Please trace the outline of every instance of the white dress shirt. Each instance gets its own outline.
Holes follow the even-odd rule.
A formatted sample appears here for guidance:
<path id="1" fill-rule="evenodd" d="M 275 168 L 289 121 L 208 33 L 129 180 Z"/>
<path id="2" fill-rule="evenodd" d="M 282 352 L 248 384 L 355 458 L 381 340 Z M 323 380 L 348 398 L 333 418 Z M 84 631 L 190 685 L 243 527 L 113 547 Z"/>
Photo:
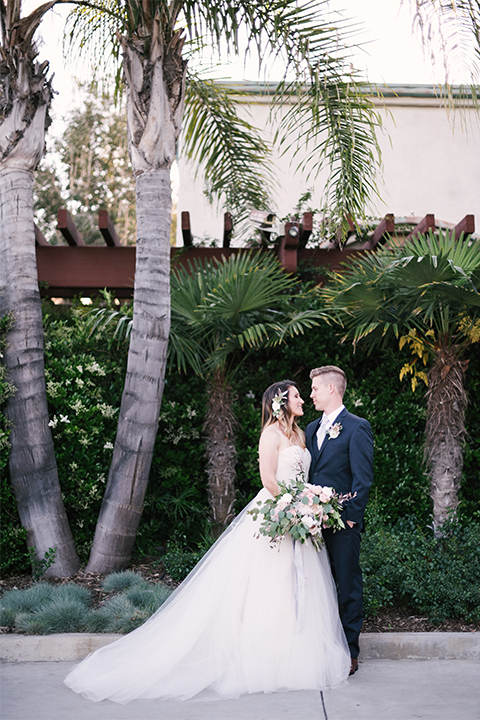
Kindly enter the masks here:
<path id="1" fill-rule="evenodd" d="M 324 413 L 319 427 L 317 431 L 317 438 L 318 448 L 320 449 L 322 445 L 328 430 L 334 423 L 339 414 L 341 413 L 345 406 L 343 404 L 327 415 Z"/>

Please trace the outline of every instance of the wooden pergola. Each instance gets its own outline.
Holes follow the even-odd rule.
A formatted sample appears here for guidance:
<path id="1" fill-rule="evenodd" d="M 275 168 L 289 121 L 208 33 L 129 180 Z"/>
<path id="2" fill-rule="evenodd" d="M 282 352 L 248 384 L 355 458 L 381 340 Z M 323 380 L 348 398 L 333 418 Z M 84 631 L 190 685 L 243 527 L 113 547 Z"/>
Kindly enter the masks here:
<path id="1" fill-rule="evenodd" d="M 67 210 L 58 210 L 58 227 L 67 245 L 50 245 L 36 225 L 35 230 L 38 276 L 42 297 L 67 298 L 82 295 L 89 296 L 98 294 L 104 288 L 114 292 L 117 298 L 131 298 L 133 294 L 135 269 L 135 246 L 122 246 L 108 213 L 104 209 L 99 212 L 98 223 L 105 245 L 87 245 Z M 338 237 L 326 247 L 309 248 L 305 247 L 313 229 L 313 215 L 307 212 L 303 214 L 302 222 L 286 222 L 283 236 L 279 237 L 276 248 L 264 250 L 276 254 L 286 271 L 294 273 L 300 265 L 307 265 L 311 268 L 318 268 L 318 279 L 322 278 L 322 269 L 326 266 L 337 269 L 349 259 L 388 242 L 403 243 L 404 239 L 436 228 L 435 216 L 429 213 L 416 224 L 408 234 L 395 232 L 395 215 L 387 213 L 364 244 L 348 243 L 342 248 Z M 232 216 L 226 212 L 224 219 L 223 248 L 207 248 L 194 246 L 189 212 L 181 212 L 181 226 L 184 248 L 171 248 L 171 262 L 186 264 L 194 259 L 203 260 L 220 259 L 246 250 L 243 248 L 231 248 L 230 244 L 233 228 Z M 474 215 L 467 215 L 453 228 L 456 237 L 473 234 L 475 230 Z M 356 230 L 350 221 L 351 235 Z"/>

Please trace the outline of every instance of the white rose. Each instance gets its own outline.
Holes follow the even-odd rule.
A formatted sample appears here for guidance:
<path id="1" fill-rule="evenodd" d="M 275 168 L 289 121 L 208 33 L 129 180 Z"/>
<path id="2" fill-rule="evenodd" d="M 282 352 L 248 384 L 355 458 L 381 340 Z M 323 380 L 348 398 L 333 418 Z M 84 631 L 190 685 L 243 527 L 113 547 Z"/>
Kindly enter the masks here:
<path id="1" fill-rule="evenodd" d="M 315 523 L 315 520 L 310 516 L 308 515 L 303 517 L 302 521 L 305 527 L 306 527 L 310 529 Z"/>

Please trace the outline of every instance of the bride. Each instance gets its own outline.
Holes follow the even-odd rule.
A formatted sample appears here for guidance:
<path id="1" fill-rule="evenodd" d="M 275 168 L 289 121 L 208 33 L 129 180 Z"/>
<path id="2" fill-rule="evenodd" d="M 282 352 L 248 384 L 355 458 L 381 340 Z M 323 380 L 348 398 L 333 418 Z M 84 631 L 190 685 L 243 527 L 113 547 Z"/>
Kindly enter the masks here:
<path id="1" fill-rule="evenodd" d="M 249 693 L 332 688 L 344 682 L 350 671 L 350 654 L 338 616 L 337 597 L 325 548 L 316 551 L 309 540 L 303 544 L 293 542 L 290 536 L 285 537 L 278 548 L 271 548 L 267 537 L 257 534 L 261 518 L 255 521 L 246 511 L 279 492 L 277 481 L 288 482 L 302 469 L 307 476 L 311 458 L 296 419 L 303 414 L 303 401 L 294 382 L 287 380 L 272 384 L 265 392 L 262 401 L 262 430 L 259 446 L 260 476 L 264 487 L 237 517 L 168 600 L 141 627 L 90 655 L 67 676 L 65 685 L 95 702 L 105 698 L 122 704 L 137 699 L 188 699 L 202 693 L 202 698 L 211 695 L 233 698 Z"/>

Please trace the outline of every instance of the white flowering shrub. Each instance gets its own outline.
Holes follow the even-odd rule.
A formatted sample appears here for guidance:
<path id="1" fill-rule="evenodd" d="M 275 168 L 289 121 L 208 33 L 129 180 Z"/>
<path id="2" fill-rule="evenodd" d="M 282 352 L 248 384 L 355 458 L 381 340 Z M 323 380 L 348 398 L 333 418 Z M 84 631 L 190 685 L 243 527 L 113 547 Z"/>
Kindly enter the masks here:
<path id="1" fill-rule="evenodd" d="M 74 309 L 62 318 L 52 313 L 45 316 L 45 370 L 49 415 L 63 497 L 77 549 L 83 561 L 87 560 L 108 475 L 114 443 L 125 370 L 126 348 L 119 348 L 112 340 L 113 331 L 107 330 L 99 337 L 90 337 L 85 327 L 85 316 L 78 310 Z"/>
<path id="2" fill-rule="evenodd" d="M 85 312 L 74 308 L 65 316 L 45 315 L 45 367 L 51 427 L 64 501 L 77 549 L 83 562 L 88 558 L 112 457 L 124 380 L 128 346 L 117 342 L 114 323 L 90 336 L 86 326 Z M 149 484 L 134 552 L 137 556 L 158 554 L 157 548 L 180 536 L 187 536 L 186 545 L 196 545 L 203 531 L 208 508 L 204 467 L 203 422 L 205 395 L 204 385 L 195 378 L 190 379 L 175 375 L 167 376 Z"/>

